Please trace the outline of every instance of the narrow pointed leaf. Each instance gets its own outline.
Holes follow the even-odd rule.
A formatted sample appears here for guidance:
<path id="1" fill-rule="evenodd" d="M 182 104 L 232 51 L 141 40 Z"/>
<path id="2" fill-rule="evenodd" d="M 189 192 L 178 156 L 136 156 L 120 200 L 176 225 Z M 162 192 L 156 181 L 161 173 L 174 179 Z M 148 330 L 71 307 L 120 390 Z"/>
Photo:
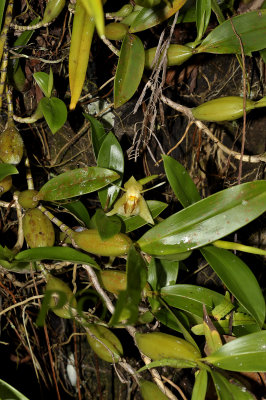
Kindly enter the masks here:
<path id="1" fill-rule="evenodd" d="M 90 17 L 92 17 L 95 23 L 96 27 L 98 33 L 101 38 L 105 36 L 104 32 L 105 32 L 103 5 L 102 4 L 102 0 L 82 0 L 82 3 L 87 12 Z"/>
<path id="2" fill-rule="evenodd" d="M 173 15 L 185 4 L 186 0 L 174 0 L 166 5 L 164 3 L 152 8 L 144 8 L 139 12 L 137 16 L 134 20 L 130 28 L 130 32 L 134 33 L 148 29 L 164 21 L 169 18 Z"/>
<path id="3" fill-rule="evenodd" d="M 65 204 L 64 203 L 64 208 L 68 209 L 73 214 L 84 223 L 87 228 L 90 228 L 90 216 L 87 209 L 81 201 L 73 201 L 73 202 Z"/>
<path id="4" fill-rule="evenodd" d="M 97 167 L 89 167 L 85 168 L 81 168 L 66 172 L 61 174 L 47 182 L 40 190 L 37 197 L 41 200 L 49 201 L 53 201 L 65 199 L 93 192 L 101 188 L 118 179 L 119 175 L 115 172 L 108 169 Z"/>
<path id="5" fill-rule="evenodd" d="M 0 380 L 0 396 L 1 400 L 29 400 L 29 399 L 25 397 L 22 393 L 17 390 L 12 386 L 6 382 L 1 379 Z"/>
<path id="6" fill-rule="evenodd" d="M 10 175 L 17 174 L 19 173 L 17 169 L 14 165 L 6 163 L 0 163 L 0 181 L 6 177 Z"/>
<path id="7" fill-rule="evenodd" d="M 52 247 L 42 247 L 30 249 L 21 252 L 16 255 L 15 260 L 18 261 L 39 261 L 47 259 L 48 260 L 57 260 L 73 262 L 73 263 L 86 264 L 91 266 L 97 269 L 100 269 L 98 265 L 90 256 L 75 249 L 67 247 L 61 247 L 56 246 Z"/>
<path id="8" fill-rule="evenodd" d="M 120 179 L 115 182 L 115 184 L 108 187 L 99 191 L 98 194 L 102 206 L 104 209 L 108 203 L 108 208 L 113 204 L 117 197 L 120 191 L 119 186 L 121 186 L 124 169 L 124 160 L 123 151 L 118 141 L 113 133 L 109 131 L 109 133 L 105 138 L 102 144 L 98 154 L 97 163 L 98 167 L 108 168 L 119 173 Z"/>
<path id="9" fill-rule="evenodd" d="M 92 17 L 89 16 L 84 7 L 81 0 L 77 0 L 76 5 L 72 33 L 69 57 L 69 79 L 71 95 L 70 109 L 74 110 L 79 99 L 84 83 L 88 64 L 91 45 L 95 27 L 95 24 Z"/>
<path id="10" fill-rule="evenodd" d="M 205 400 L 206 393 L 207 389 L 208 378 L 208 374 L 206 370 L 202 369 L 203 370 L 199 370 L 195 377 L 195 383 L 193 387 L 192 397 L 191 400 Z"/>
<path id="11" fill-rule="evenodd" d="M 140 253 L 139 253 L 132 244 L 129 251 L 127 261 L 127 289 L 119 293 L 118 299 L 114 313 L 110 321 L 110 325 L 114 325 L 118 324 L 122 320 L 127 320 L 127 324 L 131 324 L 135 323 L 138 317 L 138 306 L 141 299 L 141 293 L 146 283 L 147 279 L 146 263 Z"/>
<path id="12" fill-rule="evenodd" d="M 214 382 L 215 388 L 220 400 L 255 400 L 255 397 L 249 392 L 247 390 L 241 383 L 234 384 L 228 381 L 223 375 L 218 372 L 214 371 L 211 371 L 211 375 Z"/>
<path id="13" fill-rule="evenodd" d="M 203 36 L 208 26 L 210 18 L 211 12 L 211 0 L 197 0 L 196 3 L 196 17 L 197 35 L 197 39 L 195 40 L 201 40 L 202 36 Z"/>
<path id="14" fill-rule="evenodd" d="M 220 294 L 216 292 L 206 288 L 194 285 L 182 284 L 167 286 L 162 288 L 160 293 L 163 300 L 169 305 L 185 311 L 200 317 L 203 317 L 203 305 L 205 305 L 208 313 L 211 313 L 211 311 L 214 307 L 222 302 L 224 297 Z"/>
<path id="15" fill-rule="evenodd" d="M 67 119 L 67 109 L 65 103 L 61 100 L 55 97 L 49 98 L 45 97 L 40 100 L 38 107 L 39 106 L 48 125 L 50 129 L 53 134 L 55 133 L 63 126 Z"/>
<path id="16" fill-rule="evenodd" d="M 221 348 L 210 356 L 202 359 L 220 368 L 232 371 L 259 372 L 266 372 L 266 330 L 257 332 L 235 339 L 221 347 Z"/>
<path id="17" fill-rule="evenodd" d="M 117 108 L 128 101 L 132 97 L 136 91 L 138 87 L 141 80 L 143 74 L 145 57 L 145 53 L 143 45 L 141 41 L 137 36 L 127 33 L 123 40 L 121 48 L 120 53 L 114 84 L 114 107 Z"/>
<path id="18" fill-rule="evenodd" d="M 0 31 L 2 27 L 3 16 L 5 7 L 6 0 L 2 0 L 0 3 Z"/>
<path id="19" fill-rule="evenodd" d="M 203 255 L 216 273 L 238 301 L 257 322 L 260 327 L 263 325 L 265 318 L 265 301 L 260 287 L 254 275 L 245 263 L 238 257 L 232 253 L 226 250 L 213 247 L 214 246 L 206 246 L 200 250 Z"/>
<path id="20" fill-rule="evenodd" d="M 235 30 L 240 37 L 243 45 L 244 53 L 249 56 L 253 52 L 266 48 L 266 9 L 253 11 L 233 17 L 227 20 L 217 27 L 206 37 L 198 48 L 197 47 L 198 52 L 203 52 L 219 54 L 241 54 L 241 49 L 239 39 L 235 33 L 232 26 L 233 25 Z"/>
<path id="21" fill-rule="evenodd" d="M 217 193 L 192 205 L 169 217 L 162 222 L 145 233 L 138 242 L 141 249 L 145 252 L 155 256 L 159 256 L 179 253 L 198 248 L 204 246 L 229 234 L 240 228 L 256 218 L 266 210 L 266 181 L 255 181 L 236 186 Z"/>
<path id="22" fill-rule="evenodd" d="M 177 198 L 180 202 L 184 208 L 202 199 L 201 198 L 197 188 L 186 169 L 181 164 L 171 157 L 164 155 L 163 158 L 165 172 L 168 180 Z"/>
<path id="23" fill-rule="evenodd" d="M 102 144 L 105 139 L 107 135 L 105 132 L 103 125 L 95 118 L 91 116 L 88 114 L 84 114 L 85 118 L 90 121 L 91 129 L 91 134 L 92 142 L 94 153 L 96 159 L 98 158 L 98 154 Z"/>

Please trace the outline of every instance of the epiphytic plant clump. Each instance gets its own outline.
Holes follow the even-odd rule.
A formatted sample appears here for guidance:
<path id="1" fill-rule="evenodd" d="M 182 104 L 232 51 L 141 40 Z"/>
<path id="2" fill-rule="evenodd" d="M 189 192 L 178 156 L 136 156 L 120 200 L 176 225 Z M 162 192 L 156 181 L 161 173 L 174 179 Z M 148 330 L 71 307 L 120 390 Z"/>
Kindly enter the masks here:
<path id="1" fill-rule="evenodd" d="M 85 373 L 96 371 L 98 393 L 89 396 L 102 398 L 102 371 L 112 368 L 121 386 L 128 388 L 127 398 L 141 395 L 144 400 L 188 398 L 202 400 L 208 397 L 212 381 L 220 400 L 252 400 L 257 389 L 241 375 L 266 373 L 265 358 L 266 341 L 264 285 L 256 267 L 266 252 L 262 247 L 248 243 L 248 238 L 231 236 L 261 216 L 266 210 L 266 184 L 264 180 L 242 175 L 242 163 L 265 163 L 265 154 L 245 155 L 245 136 L 248 132 L 248 122 L 263 117 L 259 109 L 266 106 L 265 97 L 260 85 L 253 85 L 246 64 L 260 58 L 260 64 L 266 61 L 266 5 L 257 10 L 236 13 L 236 4 L 206 0 L 137 0 L 123 3 L 118 11 L 110 0 L 50 0 L 44 3 L 33 0 L 14 6 L 13 0 L 0 2 L 0 202 L 1 212 L 0 261 L 3 332 L 18 365 L 22 364 L 24 353 L 32 360 L 38 381 L 48 386 L 52 381 L 59 400 L 64 390 L 77 399 L 85 398 L 93 387 Z M 219 84 L 215 93 L 197 60 L 209 60 L 212 55 L 235 55 L 238 65 L 233 75 L 241 73 L 243 89 L 225 95 Z M 123 122 L 122 108 L 129 107 L 129 99 L 134 103 L 134 110 L 125 109 L 130 115 L 142 109 L 144 117 L 134 125 L 134 134 L 130 138 L 130 150 L 123 148 L 125 142 L 110 131 L 114 120 Z M 229 179 L 222 187 L 205 191 L 204 178 L 223 176 L 232 159 L 240 160 L 238 177 Z M 240 152 L 229 149 L 222 141 L 228 130 L 215 132 L 224 123 L 233 138 L 243 127 L 243 138 Z M 189 370 L 194 376 L 189 393 L 183 394 L 173 370 Z M 193 277 L 206 267 L 219 278 L 221 285 L 197 284 Z M 96 87 L 101 80 L 91 75 L 103 46 L 107 47 L 101 64 L 105 66 L 108 81 Z M 184 141 L 191 151 L 186 166 L 193 165 L 189 171 L 171 155 Z M 171 148 L 173 118 L 189 121 L 180 140 Z M 27 399 L 6 382 L 0 380 L 0 398 Z M 193 93 L 197 84 L 185 80 L 190 74 L 205 77 L 208 88 L 201 97 Z M 217 154 L 220 169 L 208 175 L 207 153 L 210 158 Z M 76 155 L 76 145 L 89 129 L 89 139 Z M 179 42 L 179 29 L 187 30 L 183 22 L 194 28 Z M 128 159 L 142 159 L 141 171 L 132 167 Z M 178 87 L 166 97 L 165 92 L 174 77 Z M 73 121 L 82 119 L 81 131 L 71 132 Z M 244 252 L 254 258 L 254 266 L 245 264 Z M 58 150 L 53 148 L 61 136 L 68 139 Z M 40 143 L 39 150 L 31 146 L 31 134 Z M 18 346 L 11 348 L 14 331 L 19 339 Z M 94 158 L 88 162 L 85 156 L 90 149 Z M 168 114 L 169 107 L 178 112 L 178 116 Z M 153 141 L 160 154 L 152 153 Z M 204 266 L 194 265 L 203 259 Z M 196 127 L 192 136 L 190 126 Z M 158 166 L 163 167 L 152 175 Z"/>

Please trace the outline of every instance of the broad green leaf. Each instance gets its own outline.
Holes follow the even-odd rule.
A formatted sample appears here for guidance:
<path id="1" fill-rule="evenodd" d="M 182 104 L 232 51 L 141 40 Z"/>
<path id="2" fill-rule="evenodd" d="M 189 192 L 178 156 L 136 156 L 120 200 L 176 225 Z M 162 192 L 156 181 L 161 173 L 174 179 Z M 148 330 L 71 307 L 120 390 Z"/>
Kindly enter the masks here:
<path id="1" fill-rule="evenodd" d="M 266 10 L 256 10 L 258 11 L 253 11 L 233 17 L 227 20 L 213 30 L 203 41 L 197 49 L 198 52 L 204 52 L 218 54 L 241 54 L 241 48 L 238 36 L 240 36 L 245 55 L 251 55 L 252 52 L 266 48 Z M 232 23 L 237 34 L 237 36 L 233 30 Z"/>
<path id="2" fill-rule="evenodd" d="M 79 219 L 84 223 L 87 228 L 90 228 L 90 217 L 87 209 L 82 202 L 77 200 L 69 203 L 64 204 L 63 206 L 76 216 Z"/>
<path id="3" fill-rule="evenodd" d="M 59 260 L 72 262 L 82 264 L 86 264 L 91 266 L 97 269 L 100 269 L 98 265 L 90 256 L 75 249 L 67 247 L 62 247 L 54 246 L 52 247 L 42 247 L 30 249 L 21 252 L 17 254 L 14 260 L 17 261 L 29 261 L 27 262 L 34 261 L 40 261 L 45 259 L 52 260 Z"/>
<path id="4" fill-rule="evenodd" d="M 119 216 L 122 220 L 125 228 L 125 232 L 127 233 L 135 230 L 147 224 L 147 222 L 142 218 L 138 215 L 129 217 L 123 216 Z M 147 200 L 146 202 L 152 217 L 154 219 L 168 206 L 167 204 L 159 201 L 153 200 Z"/>
<path id="5" fill-rule="evenodd" d="M 254 275 L 245 263 L 238 257 L 229 251 L 211 246 L 206 246 L 200 250 L 210 265 L 226 286 L 228 289 L 245 309 L 257 322 L 260 327 L 263 325 L 265 318 L 265 301 L 260 287 Z"/>
<path id="6" fill-rule="evenodd" d="M 173 0 L 171 5 L 170 1 L 167 5 L 161 4 L 153 8 L 143 8 L 134 20 L 130 28 L 130 32 L 134 33 L 148 29 L 164 21 L 169 18 L 173 15 L 185 4 L 186 0 Z"/>
<path id="7" fill-rule="evenodd" d="M 173 368 L 179 368 L 177 369 L 188 368 L 193 368 L 197 367 L 197 363 L 189 360 L 179 359 L 168 359 L 164 358 L 164 359 L 153 361 L 141 368 L 137 371 L 139 373 L 144 371 L 148 369 L 160 367 L 169 366 Z"/>
<path id="8" fill-rule="evenodd" d="M 108 168 L 115 171 L 120 175 L 120 179 L 115 182 L 116 186 L 112 185 L 99 191 L 98 194 L 102 206 L 104 209 L 108 203 L 108 208 L 113 204 L 117 197 L 120 191 L 119 186 L 121 186 L 124 170 L 124 160 L 123 151 L 118 141 L 113 133 L 109 131 L 109 133 L 105 138 L 98 153 L 97 164 L 98 167 Z"/>
<path id="9" fill-rule="evenodd" d="M 162 288 L 160 293 L 163 300 L 169 305 L 180 309 L 197 316 L 203 317 L 203 305 L 205 305 L 208 313 L 211 313 L 211 311 L 216 305 L 220 304 L 224 297 L 220 294 L 216 292 L 206 288 L 194 285 L 184 284 L 176 284 L 178 285 L 167 286 Z"/>
<path id="10" fill-rule="evenodd" d="M 256 218 L 266 210 L 266 181 L 255 181 L 246 183 L 229 188 L 208 197 L 192 205 L 169 217 L 159 224 L 151 229 L 142 236 L 138 242 L 142 251 L 155 256 L 169 255 L 189 251 L 204 246 L 229 234 L 240 228 Z"/>
<path id="11" fill-rule="evenodd" d="M 170 156 L 163 155 L 163 159 L 165 172 L 168 180 L 177 198 L 180 202 L 184 208 L 202 199 L 201 198 L 197 188 L 186 169 L 178 162 Z"/>
<path id="12" fill-rule="evenodd" d="M 6 177 L 10 175 L 17 174 L 19 173 L 17 169 L 14 165 L 6 163 L 0 163 L 0 181 L 4 179 Z"/>
<path id="13" fill-rule="evenodd" d="M 101 38 L 105 36 L 105 31 L 104 26 L 105 28 L 104 19 L 104 14 L 103 9 L 102 0 L 81 0 L 83 5 L 87 12 L 89 16 L 93 17 L 93 19 L 95 23 L 98 34 Z"/>
<path id="14" fill-rule="evenodd" d="M 1 400 L 30 400 L 26 397 L 21 393 L 12 386 L 6 382 L 1 379 L 0 380 L 0 396 Z"/>
<path id="15" fill-rule="evenodd" d="M 255 397 L 249 392 L 247 390 L 239 381 L 236 385 L 230 382 L 220 373 L 215 371 L 211 371 L 211 375 L 214 382 L 215 388 L 220 400 L 255 400 Z"/>
<path id="16" fill-rule="evenodd" d="M 210 18 L 211 12 L 211 0 L 196 0 L 196 19 L 197 33 L 197 37 L 196 42 L 200 41 L 206 30 L 208 26 Z"/>
<path id="17" fill-rule="evenodd" d="M 125 103 L 133 96 L 137 89 L 141 80 L 143 74 L 145 57 L 145 53 L 143 45 L 141 41 L 137 36 L 127 33 L 124 38 L 122 44 L 117 68 L 114 83 L 114 107 L 117 108 Z"/>
<path id="18" fill-rule="evenodd" d="M 63 126 L 67 119 L 67 109 L 65 103 L 61 100 L 55 97 L 49 98 L 45 97 L 40 100 L 39 105 L 40 108 L 48 125 L 50 129 L 53 134 L 55 133 Z"/>
<path id="19" fill-rule="evenodd" d="M 50 97 L 51 96 L 51 92 L 49 86 L 49 76 L 47 73 L 43 72 L 37 72 L 33 74 L 33 76 L 38 85 L 46 97 Z"/>
<path id="20" fill-rule="evenodd" d="M 38 194 L 38 198 L 41 200 L 50 201 L 55 201 L 74 197 L 93 192 L 101 188 L 118 179 L 119 175 L 115 172 L 108 169 L 97 167 L 88 167 L 86 168 L 82 168 L 76 169 L 63 173 L 52 179 L 43 185 Z"/>
<path id="21" fill-rule="evenodd" d="M 198 322 L 195 321 L 201 322 L 202 318 L 196 316 L 191 314 L 188 315 L 188 314 L 182 311 L 175 310 L 175 309 L 170 311 L 164 308 L 162 308 L 162 309 L 156 312 L 155 315 L 156 319 L 169 328 L 178 332 L 183 333 L 183 329 L 181 328 L 180 323 L 181 323 L 184 328 L 188 330 L 189 330 L 192 325 Z M 186 340 L 188 340 L 189 341 L 187 336 Z"/>
<path id="22" fill-rule="evenodd" d="M 95 118 L 87 114 L 84 114 L 85 118 L 90 121 L 91 129 L 91 134 L 92 142 L 94 153 L 96 159 L 98 158 L 98 154 L 102 144 L 107 135 L 105 132 L 103 125 Z"/>
<path id="23" fill-rule="evenodd" d="M 222 341 L 218 331 L 216 329 L 208 314 L 206 313 L 205 308 L 206 307 L 203 307 L 204 313 L 204 320 L 203 325 L 204 333 L 206 341 L 206 346 L 210 354 L 214 352 L 219 349 L 222 345 Z"/>
<path id="24" fill-rule="evenodd" d="M 232 371 L 259 372 L 266 372 L 266 330 L 257 332 L 238 338 L 227 343 L 214 353 L 202 360 L 212 364 L 220 368 Z"/>
<path id="25" fill-rule="evenodd" d="M 110 325 L 116 325 L 123 320 L 127 320 L 127 324 L 134 324 L 138 317 L 138 306 L 141 299 L 141 293 L 146 283 L 147 279 L 146 263 L 140 253 L 135 249 L 134 244 L 130 248 L 128 255 L 126 271 L 127 275 L 127 288 L 125 291 L 121 291 L 119 294 L 114 313 L 110 321 Z"/>
<path id="26" fill-rule="evenodd" d="M 206 370 L 200 369 L 202 370 L 197 371 L 195 375 L 195 382 L 193 388 L 191 400 L 205 400 L 206 393 L 207 391 L 208 375 Z"/>
<path id="27" fill-rule="evenodd" d="M 116 216 L 107 217 L 103 210 L 99 209 L 97 209 L 94 218 L 95 216 L 95 223 L 98 231 L 102 240 L 106 240 L 112 237 L 116 234 L 120 232 L 121 228 L 121 220 Z"/>

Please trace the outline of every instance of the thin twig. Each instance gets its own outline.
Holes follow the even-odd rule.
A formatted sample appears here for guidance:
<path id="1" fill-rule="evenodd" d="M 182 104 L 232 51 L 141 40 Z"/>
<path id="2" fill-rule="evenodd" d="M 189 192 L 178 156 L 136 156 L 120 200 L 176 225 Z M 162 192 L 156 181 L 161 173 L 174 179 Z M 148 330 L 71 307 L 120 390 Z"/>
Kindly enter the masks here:
<path id="1" fill-rule="evenodd" d="M 240 160 L 241 156 L 241 153 L 231 150 L 219 141 L 216 137 L 202 121 L 196 120 L 194 118 L 190 108 L 181 105 L 177 103 L 162 95 L 161 100 L 166 104 L 175 110 L 186 116 L 190 120 L 192 120 L 195 125 L 203 132 L 222 150 L 227 154 L 234 157 L 236 159 Z M 266 162 L 266 152 L 261 154 L 255 155 L 243 155 L 242 160 L 244 162 L 257 163 L 262 162 Z"/>

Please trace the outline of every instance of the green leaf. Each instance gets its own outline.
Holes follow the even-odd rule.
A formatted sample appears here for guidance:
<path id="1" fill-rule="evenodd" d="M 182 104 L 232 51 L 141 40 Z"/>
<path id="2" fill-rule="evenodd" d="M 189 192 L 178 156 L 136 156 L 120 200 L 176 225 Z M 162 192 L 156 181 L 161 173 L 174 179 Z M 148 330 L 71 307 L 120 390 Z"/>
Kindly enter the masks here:
<path id="1" fill-rule="evenodd" d="M 216 292 L 206 288 L 194 285 L 184 284 L 176 284 L 178 285 L 167 286 L 162 288 L 160 293 L 163 300 L 169 305 L 185 311 L 192 314 L 203 318 L 203 305 L 205 304 L 208 313 L 211 313 L 211 311 L 214 307 L 222 302 L 224 297 L 220 294 Z"/>
<path id="2" fill-rule="evenodd" d="M 16 167 L 11 164 L 5 163 L 0 163 L 0 181 L 4 179 L 6 177 L 10 175 L 17 174 L 19 173 Z"/>
<path id="3" fill-rule="evenodd" d="M 143 235 L 138 243 L 142 251 L 155 256 L 169 255 L 189 251 L 206 245 L 231 233 L 245 225 L 259 216 L 266 210 L 266 181 L 255 181 L 246 183 L 229 188 L 208 197 L 192 205 L 169 217 Z"/>
<path id="4" fill-rule="evenodd" d="M 244 53 L 249 56 L 253 52 L 266 48 L 266 10 L 256 10 L 258 11 L 253 11 L 233 17 L 227 20 L 213 30 L 203 41 L 197 49 L 198 52 L 204 52 L 218 54 L 241 54 L 241 49 L 238 34 L 243 45 Z M 232 23 L 237 34 L 237 36 L 233 30 Z"/>
<path id="5" fill-rule="evenodd" d="M 108 168 L 115 171 L 120 175 L 120 179 L 116 181 L 116 186 L 112 185 L 106 188 L 99 191 L 98 194 L 102 206 L 104 209 L 108 203 L 108 207 L 111 207 L 118 195 L 120 190 L 117 186 L 121 186 L 124 170 L 124 158 L 122 149 L 118 141 L 113 133 L 109 131 L 109 134 L 105 138 L 102 144 L 98 154 L 97 163 L 98 167 Z"/>
<path id="6" fill-rule="evenodd" d="M 123 223 L 125 228 L 125 232 L 127 233 L 135 230 L 147 224 L 147 222 L 141 217 L 139 215 L 128 217 L 120 215 L 119 217 L 123 220 Z M 147 200 L 146 202 L 152 217 L 154 219 L 168 206 L 167 204 L 159 201 L 153 200 Z"/>
<path id="7" fill-rule="evenodd" d="M 28 263 L 30 262 L 23 262 L 9 261 L 5 259 L 0 259 L 0 263 L 1 267 L 2 267 L 9 271 L 23 274 L 27 273 L 31 273 L 33 269 L 31 264 Z"/>
<path id="8" fill-rule="evenodd" d="M 265 301 L 260 287 L 254 275 L 245 263 L 238 257 L 229 251 L 211 246 L 207 246 L 200 250 L 210 265 L 226 286 L 228 289 L 245 309 L 257 322 L 261 328 L 265 319 Z"/>
<path id="9" fill-rule="evenodd" d="M 211 375 L 214 382 L 215 388 L 220 400 L 255 400 L 255 397 L 249 392 L 247 390 L 239 381 L 236 385 L 230 382 L 220 373 L 215 371 L 211 371 Z"/>
<path id="10" fill-rule="evenodd" d="M 6 382 L 0 379 L 0 396 L 1 400 L 30 400 L 21 393 L 12 386 Z"/>
<path id="11" fill-rule="evenodd" d="M 116 216 L 107 217 L 103 210 L 99 209 L 97 209 L 95 215 L 95 221 L 96 227 L 99 233 L 102 240 L 106 240 L 112 237 L 116 234 L 120 232 L 121 228 L 121 220 Z"/>
<path id="12" fill-rule="evenodd" d="M 43 72 L 37 72 L 33 74 L 33 76 L 38 85 L 46 97 L 50 97 L 51 93 L 49 93 L 49 76 L 47 73 Z"/>
<path id="13" fill-rule="evenodd" d="M 179 261 L 174 262 L 166 260 L 161 260 L 153 258 L 151 259 L 148 269 L 148 281 L 151 286 L 153 290 L 157 291 L 161 289 L 162 287 L 167 286 L 175 285 L 177 279 L 179 267 Z"/>
<path id="14" fill-rule="evenodd" d="M 90 228 L 90 216 L 87 209 L 82 202 L 77 200 L 69 203 L 64 204 L 63 206 L 76 216 L 79 219 L 84 223 L 87 228 Z"/>
<path id="15" fill-rule="evenodd" d="M 63 126 L 67 119 L 67 109 L 65 103 L 61 100 L 55 97 L 49 98 L 45 97 L 40 100 L 39 105 L 40 108 L 48 125 L 50 129 L 53 134 L 55 133 Z"/>
<path id="16" fill-rule="evenodd" d="M 265 64 L 266 62 L 266 48 L 260 51 L 260 55 L 262 59 L 264 62 Z"/>
<path id="17" fill-rule="evenodd" d="M 147 279 L 146 263 L 140 253 L 135 249 L 134 245 L 132 245 L 129 251 L 127 261 L 127 288 L 125 291 L 121 291 L 119 294 L 114 313 L 110 321 L 109 325 L 116 325 L 123 320 L 127 320 L 127 324 L 134 324 L 138 317 L 138 306 L 141 299 L 141 293 L 146 283 Z"/>
<path id="18" fill-rule="evenodd" d="M 197 37 L 196 42 L 200 41 L 206 30 L 208 26 L 210 18 L 211 12 L 211 0 L 196 0 L 196 19 L 197 33 Z"/>
<path id="19" fill-rule="evenodd" d="M 227 343 L 214 353 L 202 360 L 212 364 L 220 368 L 232 371 L 259 372 L 266 372 L 266 330 L 257 332 L 238 338 Z"/>
<path id="20" fill-rule="evenodd" d="M 98 265 L 90 256 L 75 249 L 67 247 L 62 247 L 55 246 L 51 247 L 42 247 L 29 249 L 21 252 L 16 255 L 15 260 L 18 261 L 29 261 L 27 262 L 34 261 L 40 261 L 45 259 L 52 260 L 59 260 L 82 264 L 86 264 L 91 266 L 97 269 L 100 269 Z"/>
<path id="21" fill-rule="evenodd" d="M 95 118 L 91 116 L 88 114 L 83 114 L 86 119 L 89 120 L 91 127 L 91 133 L 92 143 L 95 157 L 97 160 L 99 151 L 104 140 L 107 135 L 105 132 L 103 125 Z"/>
<path id="22" fill-rule="evenodd" d="M 137 16 L 134 20 L 130 28 L 130 32 L 134 33 L 148 29 L 164 21 L 169 18 L 173 15 L 185 4 L 186 0 L 174 0 L 165 5 L 164 3 L 152 8 L 144 8 L 139 12 Z"/>
<path id="23" fill-rule="evenodd" d="M 172 285 L 176 283 L 179 267 L 179 262 L 177 261 L 160 260 L 153 257 L 149 264 L 148 269 L 148 281 L 153 291 L 158 292 L 163 286 L 167 286 Z M 150 297 L 149 299 L 153 312 L 154 312 L 161 307 L 161 302 L 156 298 Z"/>
<path id="24" fill-rule="evenodd" d="M 177 369 L 184 368 L 195 368 L 197 365 L 197 363 L 189 360 L 179 359 L 168 359 L 164 358 L 164 359 L 153 361 L 141 368 L 136 372 L 138 373 L 142 372 L 148 369 L 160 367 L 169 366 L 173 368 L 179 368 Z"/>
<path id="25" fill-rule="evenodd" d="M 197 188 L 186 169 L 178 162 L 170 156 L 163 155 L 163 159 L 165 172 L 168 180 L 177 198 L 180 202 L 184 208 L 202 199 L 201 198 Z"/>
<path id="26" fill-rule="evenodd" d="M 63 173 L 52 179 L 42 186 L 38 194 L 38 199 L 48 201 L 53 201 L 65 199 L 93 192 L 101 188 L 118 179 L 118 174 L 111 170 L 98 167 L 88 167 L 86 168 L 81 168 Z"/>
<path id="27" fill-rule="evenodd" d="M 145 58 L 145 53 L 143 45 L 141 41 L 137 36 L 127 33 L 124 38 L 122 44 L 117 68 L 114 83 L 114 107 L 117 108 L 125 103 L 133 96 L 137 89 L 141 80 L 143 74 Z"/>
<path id="28" fill-rule="evenodd" d="M 2 0 L 0 3 L 0 30 L 2 27 L 3 15 L 4 13 L 6 0 Z"/>
<path id="29" fill-rule="evenodd" d="M 208 375 L 206 370 L 200 369 L 202 370 L 197 371 L 195 375 L 195 382 L 193 388 L 191 400 L 205 400 L 206 393 L 207 391 Z"/>
<path id="30" fill-rule="evenodd" d="M 21 35 L 17 38 L 12 47 L 15 47 L 17 53 L 21 53 L 22 52 L 25 45 L 28 44 L 28 43 L 35 31 L 33 30 L 28 30 L 30 31 L 25 31 L 21 33 Z M 19 57 L 12 60 L 12 70 L 13 74 L 16 72 L 19 66 Z M 40 19 L 39 17 L 35 18 L 29 25 L 30 26 L 34 25 L 38 23 Z M 2 1 L 1 3 L 0 7 L 1 9 Z M 0 12 L 1 14 L 1 10 Z"/>

